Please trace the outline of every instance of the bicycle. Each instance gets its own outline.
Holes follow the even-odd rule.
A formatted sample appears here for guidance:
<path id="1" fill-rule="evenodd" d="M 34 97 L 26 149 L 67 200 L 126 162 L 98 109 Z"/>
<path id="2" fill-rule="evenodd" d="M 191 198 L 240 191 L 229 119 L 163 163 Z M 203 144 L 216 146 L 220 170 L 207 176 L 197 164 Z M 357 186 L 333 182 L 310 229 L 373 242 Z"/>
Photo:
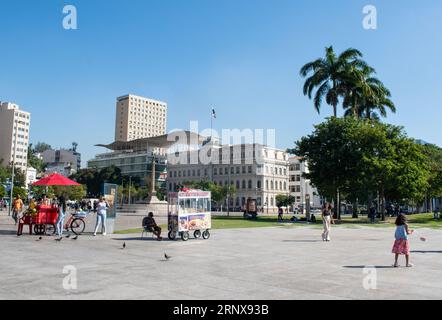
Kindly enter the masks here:
<path id="1" fill-rule="evenodd" d="M 64 226 L 65 230 L 69 231 L 69 229 L 76 235 L 80 235 L 84 232 L 86 225 L 85 221 L 83 220 L 87 217 L 88 213 L 86 212 L 76 212 L 71 214 L 71 216 L 68 220 Z"/>

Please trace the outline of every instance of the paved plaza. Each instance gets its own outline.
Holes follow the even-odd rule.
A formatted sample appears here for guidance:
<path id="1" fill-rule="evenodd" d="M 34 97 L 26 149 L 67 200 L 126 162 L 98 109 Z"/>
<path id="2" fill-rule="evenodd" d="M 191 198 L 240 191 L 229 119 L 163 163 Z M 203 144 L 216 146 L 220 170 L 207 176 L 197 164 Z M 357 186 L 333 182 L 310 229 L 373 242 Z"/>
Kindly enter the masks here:
<path id="1" fill-rule="evenodd" d="M 323 243 L 320 238 L 321 229 L 308 227 L 290 227 L 213 230 L 210 240 L 168 241 L 158 242 L 149 237 L 142 241 L 139 234 L 101 237 L 81 236 L 78 240 L 64 239 L 59 243 L 52 237 L 45 237 L 39 242 L 37 236 L 16 236 L 13 225 L 3 216 L 0 226 L 0 299 L 287 299 L 291 300 L 314 299 L 442 299 L 442 231 L 421 229 L 420 234 L 428 237 L 428 242 L 421 242 L 416 235 L 411 240 L 413 268 L 390 268 L 394 258 L 390 252 L 393 241 L 394 228 L 359 228 L 337 227 L 333 228 L 333 242 Z M 77 290 L 67 290 L 63 288 L 63 269 L 67 266 L 75 267 L 77 278 Z M 373 276 L 373 269 L 363 269 L 367 266 L 375 266 L 376 280 L 376 290 L 364 290 L 364 277 Z M 172 257 L 168 262 L 164 258 L 164 252 Z"/>

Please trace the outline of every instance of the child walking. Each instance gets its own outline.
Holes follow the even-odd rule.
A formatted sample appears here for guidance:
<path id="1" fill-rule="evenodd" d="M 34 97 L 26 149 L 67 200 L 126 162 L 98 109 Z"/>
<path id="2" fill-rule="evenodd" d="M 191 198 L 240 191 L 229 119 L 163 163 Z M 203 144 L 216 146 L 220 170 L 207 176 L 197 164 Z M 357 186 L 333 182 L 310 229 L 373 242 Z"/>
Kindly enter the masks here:
<path id="1" fill-rule="evenodd" d="M 392 251 L 395 255 L 395 260 L 394 267 L 399 267 L 398 261 L 399 255 L 405 255 L 406 261 L 406 267 L 410 267 L 414 266 L 410 262 L 410 249 L 408 237 L 410 235 L 414 232 L 414 230 L 410 230 L 407 224 L 407 219 L 405 215 L 399 214 L 395 222 L 396 226 L 395 239 L 394 245 Z"/>

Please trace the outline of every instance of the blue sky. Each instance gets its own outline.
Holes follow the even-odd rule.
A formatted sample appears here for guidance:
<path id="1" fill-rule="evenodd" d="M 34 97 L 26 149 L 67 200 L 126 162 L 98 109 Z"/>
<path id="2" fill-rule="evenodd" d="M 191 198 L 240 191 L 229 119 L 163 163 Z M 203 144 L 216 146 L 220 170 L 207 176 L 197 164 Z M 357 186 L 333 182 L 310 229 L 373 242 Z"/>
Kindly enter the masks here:
<path id="1" fill-rule="evenodd" d="M 312 131 L 312 126 L 331 114 L 331 108 L 324 105 L 320 116 L 314 110 L 312 104 L 302 93 L 303 80 L 299 75 L 299 69 L 305 63 L 323 55 L 324 47 L 332 44 L 338 52 L 352 46 L 362 51 L 367 62 L 376 68 L 379 77 L 391 90 L 399 112 L 388 117 L 387 122 L 403 125 L 410 136 L 442 145 L 442 72 L 442 40 L 442 2 L 438 0 L 409 1 L 397 0 L 336 0 L 154 0 L 10 1 L 0 0 L 0 101 L 13 101 L 32 114 L 31 142 L 44 141 L 55 147 L 69 147 L 72 141 L 78 142 L 84 161 L 105 150 L 92 146 L 97 143 L 112 142 L 114 137 L 115 98 L 126 93 L 132 93 L 165 101 L 169 104 L 168 129 L 188 128 L 190 120 L 199 120 L 201 129 L 210 127 L 210 111 L 213 106 L 218 115 L 214 128 L 275 128 L 278 148 L 292 147 L 294 141 Z M 362 8 L 368 4 L 376 5 L 378 12 L 378 30 L 369 31 L 362 28 Z M 63 7 L 71 3 L 78 8 L 78 30 L 69 31 L 62 29 Z"/>

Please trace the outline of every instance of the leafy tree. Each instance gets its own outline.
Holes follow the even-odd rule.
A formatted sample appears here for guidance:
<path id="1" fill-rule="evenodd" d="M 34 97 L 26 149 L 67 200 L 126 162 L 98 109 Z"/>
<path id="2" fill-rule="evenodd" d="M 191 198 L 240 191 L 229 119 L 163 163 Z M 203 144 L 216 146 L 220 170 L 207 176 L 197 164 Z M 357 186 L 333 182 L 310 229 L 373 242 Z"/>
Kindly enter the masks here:
<path id="1" fill-rule="evenodd" d="M 27 197 L 27 193 L 25 189 L 21 187 L 14 186 L 13 191 L 13 197 L 15 198 L 16 196 L 20 196 L 21 199 L 26 199 Z"/>
<path id="2" fill-rule="evenodd" d="M 401 127 L 384 124 L 374 121 L 359 120 L 354 118 L 332 118 L 316 126 L 314 132 L 296 143 L 296 148 L 288 151 L 304 158 L 308 162 L 309 170 L 307 176 L 318 189 L 321 194 L 329 199 L 338 199 L 338 195 L 351 201 L 365 197 L 370 204 L 372 198 L 379 193 L 381 199 L 397 200 L 404 199 L 411 201 L 421 201 L 428 187 L 429 171 L 426 157 L 421 148 L 413 140 L 408 138 Z"/>
<path id="3" fill-rule="evenodd" d="M 54 187 L 50 186 L 47 187 L 43 186 L 31 186 L 30 191 L 34 198 L 39 199 L 43 197 L 43 195 L 45 195 L 49 198 L 51 198 L 55 197 Z"/>
<path id="4" fill-rule="evenodd" d="M 6 181 L 6 180 L 10 179 L 11 175 L 11 174 L 10 170 L 9 172 L 7 166 L 4 166 L 3 164 L 3 160 L 0 160 L 0 183 L 5 183 Z"/>
<path id="5" fill-rule="evenodd" d="M 281 194 L 278 194 L 275 198 L 277 207 L 288 207 L 294 204 L 296 200 L 297 199 L 293 196 Z"/>
<path id="6" fill-rule="evenodd" d="M 37 153 L 43 153 L 44 151 L 52 149 L 52 147 L 48 144 L 43 142 L 39 142 L 35 145 L 34 150 Z"/>
<path id="7" fill-rule="evenodd" d="M 58 197 L 62 196 L 70 200 L 79 201 L 85 198 L 86 196 L 86 187 L 82 185 L 78 186 L 53 186 L 53 192 L 56 197 Z"/>
<path id="8" fill-rule="evenodd" d="M 2 185 L 0 183 L 0 198 L 2 198 L 6 196 L 6 188 Z"/>
<path id="9" fill-rule="evenodd" d="M 36 152 L 31 143 L 28 148 L 28 166 L 29 166 L 36 169 L 37 171 L 37 173 L 43 173 L 45 170 L 45 165 L 43 160 L 38 157 L 37 158 Z"/>
<path id="10" fill-rule="evenodd" d="M 435 145 L 429 144 L 425 145 L 421 147 L 424 153 L 427 157 L 430 175 L 428 181 L 429 187 L 427 191 L 427 198 L 429 199 L 438 197 L 442 196 L 442 148 Z M 430 210 L 433 210 L 431 200 L 430 202 Z"/>

